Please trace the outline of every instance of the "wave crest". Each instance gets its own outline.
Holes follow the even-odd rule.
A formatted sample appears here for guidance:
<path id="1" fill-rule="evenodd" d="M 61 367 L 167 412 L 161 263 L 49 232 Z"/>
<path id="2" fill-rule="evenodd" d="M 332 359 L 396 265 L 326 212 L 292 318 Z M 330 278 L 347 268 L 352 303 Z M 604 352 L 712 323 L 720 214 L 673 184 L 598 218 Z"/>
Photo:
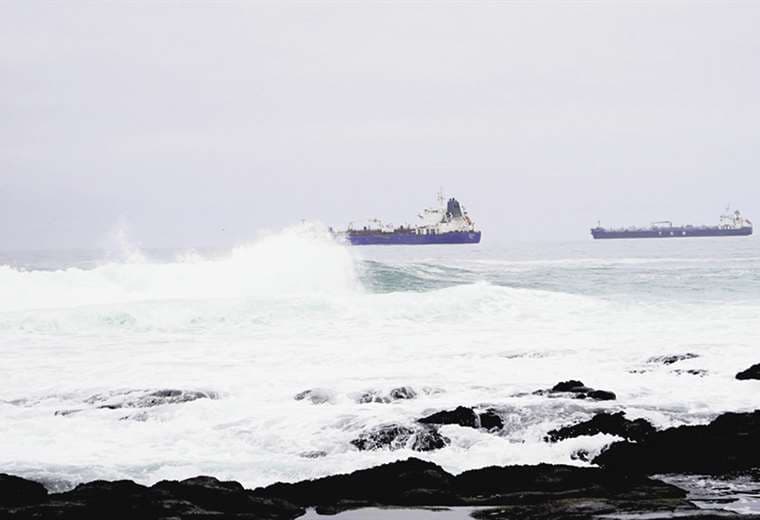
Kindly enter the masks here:
<path id="1" fill-rule="evenodd" d="M 8 266 L 0 266 L 0 286 L 4 288 L 0 301 L 0 312 L 37 309 L 66 308 L 90 305 L 103 305 L 156 300 L 242 298 L 264 299 L 324 293 L 338 294 L 355 291 L 360 288 L 354 259 L 349 249 L 335 242 L 324 226 L 304 224 L 263 236 L 253 243 L 239 246 L 223 257 L 206 258 L 196 253 L 185 255 L 173 262 L 158 263 L 143 259 L 134 262 L 134 254 L 128 262 L 110 262 L 91 269 L 72 268 L 53 271 L 27 271 Z"/>

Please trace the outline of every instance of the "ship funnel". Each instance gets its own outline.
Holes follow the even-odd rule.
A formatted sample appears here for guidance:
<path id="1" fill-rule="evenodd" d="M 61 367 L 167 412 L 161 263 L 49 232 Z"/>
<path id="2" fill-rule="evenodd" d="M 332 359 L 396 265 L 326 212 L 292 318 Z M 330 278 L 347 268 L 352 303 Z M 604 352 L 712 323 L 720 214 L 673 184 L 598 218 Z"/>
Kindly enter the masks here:
<path id="1" fill-rule="evenodd" d="M 463 215 L 462 209 L 460 204 L 455 198 L 450 198 L 447 204 L 447 213 L 450 218 L 461 218 Z"/>

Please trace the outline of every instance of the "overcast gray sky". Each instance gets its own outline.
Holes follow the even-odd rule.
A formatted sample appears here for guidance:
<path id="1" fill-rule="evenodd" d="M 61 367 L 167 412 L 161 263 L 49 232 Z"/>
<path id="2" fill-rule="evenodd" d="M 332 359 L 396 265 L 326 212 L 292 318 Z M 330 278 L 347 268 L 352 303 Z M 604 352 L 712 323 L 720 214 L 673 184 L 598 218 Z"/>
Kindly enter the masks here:
<path id="1" fill-rule="evenodd" d="M 277 228 L 309 218 L 336 225 L 364 217 L 381 217 L 396 223 L 407 222 L 432 201 L 440 186 L 461 199 L 484 232 L 484 240 L 585 239 L 594 222 L 629 224 L 664 219 L 694 223 L 713 223 L 728 202 L 760 220 L 760 3 L 740 2 L 212 2 L 49 2 L 0 0 L 0 249 L 97 246 L 120 221 L 127 222 L 133 240 L 147 246 L 227 245 L 254 237 L 260 228 Z"/>

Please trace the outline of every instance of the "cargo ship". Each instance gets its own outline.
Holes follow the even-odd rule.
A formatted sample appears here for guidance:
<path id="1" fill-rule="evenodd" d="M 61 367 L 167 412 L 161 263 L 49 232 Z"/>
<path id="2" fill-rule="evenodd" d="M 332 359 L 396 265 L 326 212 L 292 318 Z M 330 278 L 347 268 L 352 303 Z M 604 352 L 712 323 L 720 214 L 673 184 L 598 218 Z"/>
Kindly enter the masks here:
<path id="1" fill-rule="evenodd" d="M 753 231 L 753 225 L 751 221 L 743 217 L 739 211 L 728 212 L 721 216 L 719 225 L 713 226 L 698 226 L 688 225 L 675 227 L 671 221 L 654 222 L 650 227 L 644 228 L 631 227 L 627 228 L 605 228 L 600 225 L 591 229 L 591 233 L 594 239 L 658 238 L 701 237 L 750 236 Z"/>
<path id="2" fill-rule="evenodd" d="M 352 224 L 344 231 L 334 233 L 338 238 L 346 241 L 352 245 L 418 245 L 441 244 L 478 244 L 481 239 L 481 231 L 477 230 L 474 223 L 462 205 L 455 198 L 451 198 L 446 202 L 442 194 L 438 194 L 439 207 L 426 209 L 418 216 L 421 221 L 418 225 L 397 226 L 387 225 L 376 219 L 371 220 L 367 225 L 356 227 Z"/>

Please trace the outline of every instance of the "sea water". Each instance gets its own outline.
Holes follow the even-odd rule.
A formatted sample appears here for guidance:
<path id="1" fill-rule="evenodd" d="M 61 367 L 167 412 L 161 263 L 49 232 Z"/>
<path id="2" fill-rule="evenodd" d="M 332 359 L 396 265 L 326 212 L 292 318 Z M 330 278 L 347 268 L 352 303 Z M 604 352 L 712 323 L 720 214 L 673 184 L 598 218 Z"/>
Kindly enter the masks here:
<path id="1" fill-rule="evenodd" d="M 272 233 L 228 251 L 130 251 L 124 255 L 79 251 L 1 253 L 0 262 L 0 471 L 44 481 L 51 489 L 65 489 L 83 480 L 129 478 L 145 484 L 206 474 L 237 480 L 250 487 L 350 471 L 412 456 L 430 460 L 455 473 L 482 466 L 550 462 L 582 465 L 616 438 L 604 434 L 549 444 L 542 439 L 553 428 L 590 418 L 595 412 L 625 410 L 630 418 L 644 417 L 659 427 L 706 423 L 721 412 L 753 410 L 759 406 L 760 381 L 736 381 L 734 374 L 760 361 L 760 247 L 754 238 L 714 238 L 514 244 L 465 246 L 376 247 L 352 248 L 336 241 L 319 225 L 304 225 Z M 416 452 L 409 449 L 358 451 L 350 442 L 365 431 L 384 424 L 412 425 L 421 416 L 461 405 L 496 409 L 506 425 L 499 433 L 448 425 L 440 428 L 451 444 L 435 452 Z M 595 402 L 533 394 L 569 378 L 617 394 L 617 401 Z M 134 400 L 158 390 L 179 390 L 207 397 L 186 402 L 136 407 Z M 401 385 L 415 389 L 418 398 L 384 403 L 360 403 L 361 395 L 371 390 L 383 394 Z M 318 389 L 321 404 L 293 398 L 307 389 Z M 695 356 L 668 365 L 652 358 L 687 353 Z"/>

